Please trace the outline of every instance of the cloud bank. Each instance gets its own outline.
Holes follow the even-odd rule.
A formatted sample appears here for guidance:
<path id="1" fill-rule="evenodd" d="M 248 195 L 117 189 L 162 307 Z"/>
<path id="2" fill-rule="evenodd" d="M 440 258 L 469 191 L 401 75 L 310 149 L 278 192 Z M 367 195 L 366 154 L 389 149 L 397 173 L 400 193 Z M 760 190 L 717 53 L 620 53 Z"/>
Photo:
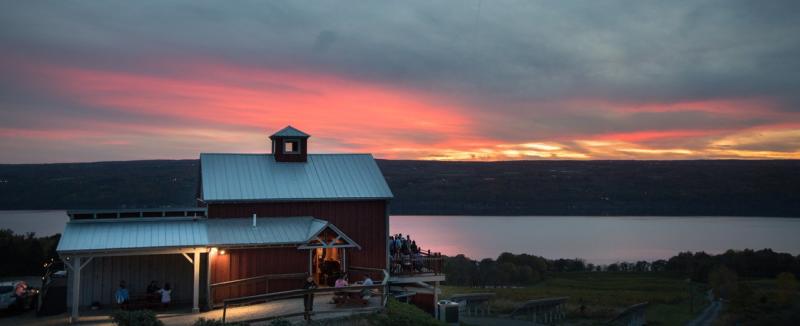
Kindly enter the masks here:
<path id="1" fill-rule="evenodd" d="M 800 158 L 800 38 L 799 3 L 795 1 L 677 1 L 657 3 L 634 1 L 572 2 L 494 1 L 306 2 L 118 1 L 87 3 L 4 1 L 0 13 L 0 122 L 0 163 L 82 161 L 157 158 L 194 158 L 200 152 L 265 152 L 267 134 L 289 123 L 311 133 L 317 152 L 373 152 L 377 157 L 459 160 L 545 159 Z"/>

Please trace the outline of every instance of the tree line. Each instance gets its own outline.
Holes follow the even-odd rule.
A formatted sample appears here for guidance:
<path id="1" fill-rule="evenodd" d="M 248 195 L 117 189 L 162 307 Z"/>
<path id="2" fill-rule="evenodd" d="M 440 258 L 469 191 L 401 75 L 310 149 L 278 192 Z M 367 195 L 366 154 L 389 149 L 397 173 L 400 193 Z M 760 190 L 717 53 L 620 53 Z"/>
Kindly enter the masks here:
<path id="1" fill-rule="evenodd" d="M 677 161 L 520 161 L 498 162 L 449 162 L 376 160 L 394 196 L 389 213 L 397 215 L 476 215 L 637 216 L 800 216 L 800 160 L 749 161 L 721 160 Z M 195 205 L 199 179 L 199 160 L 158 160 L 147 161 L 46 164 L 0 164 L 0 209 L 64 209 L 178 207 Z"/>
<path id="2" fill-rule="evenodd" d="M 445 258 L 444 269 L 448 284 L 466 286 L 501 286 L 533 284 L 542 280 L 552 273 L 569 272 L 667 272 L 689 278 L 697 282 L 707 282 L 712 271 L 723 266 L 742 277 L 773 278 L 784 272 L 800 276 L 800 255 L 796 256 L 786 253 L 775 252 L 770 249 L 755 250 L 748 249 L 740 251 L 729 250 L 721 254 L 714 255 L 703 252 L 682 252 L 666 260 L 627 262 L 621 262 L 605 265 L 595 265 L 578 258 L 572 259 L 548 259 L 543 257 L 527 254 L 502 253 L 497 259 L 488 258 L 477 261 L 462 255 Z"/>
<path id="3" fill-rule="evenodd" d="M 36 237 L 35 233 L 15 234 L 11 229 L 0 229 L 0 259 L 3 263 L 0 266 L 0 277 L 9 276 L 21 276 L 42 275 L 43 271 L 43 264 L 53 258 L 57 258 L 56 248 L 60 238 L 60 234 L 44 237 Z"/>

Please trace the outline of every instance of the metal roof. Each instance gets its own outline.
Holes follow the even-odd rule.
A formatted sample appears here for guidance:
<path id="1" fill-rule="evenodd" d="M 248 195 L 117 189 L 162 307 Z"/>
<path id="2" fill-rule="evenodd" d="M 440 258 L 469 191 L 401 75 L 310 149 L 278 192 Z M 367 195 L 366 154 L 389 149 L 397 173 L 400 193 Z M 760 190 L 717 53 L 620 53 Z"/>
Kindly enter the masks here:
<path id="1" fill-rule="evenodd" d="M 392 194 L 380 170 L 370 154 L 309 154 L 306 162 L 276 162 L 272 154 L 206 154 L 200 156 L 201 163 L 202 193 L 203 200 L 207 202 L 273 201 L 278 200 L 333 200 L 356 199 L 392 199 Z"/>
<path id="2" fill-rule="evenodd" d="M 288 126 L 273 134 L 271 137 L 309 137 L 311 136 L 307 134 L 289 125 L 290 126 Z"/>
<path id="3" fill-rule="evenodd" d="M 203 219 L 137 219 L 133 218 L 129 220 L 93 221 L 72 221 L 68 222 L 57 247 L 57 252 L 75 252 L 121 250 L 131 250 L 149 248 L 179 248 L 199 246 L 206 246 L 208 242 L 207 226 Z"/>
<path id="4" fill-rule="evenodd" d="M 252 218 L 196 219 L 183 218 L 173 219 L 158 218 L 154 219 L 142 219 L 138 218 L 107 220 L 68 221 L 57 248 L 58 253 L 90 252 L 101 252 L 150 249 L 162 249 L 219 246 L 244 246 L 269 245 L 305 244 L 326 228 L 329 227 L 355 246 L 359 246 L 329 222 L 311 217 L 287 217 L 283 218 L 257 218 L 256 228 L 252 224 Z"/>
<path id="5" fill-rule="evenodd" d="M 252 218 L 218 219 L 207 219 L 208 229 L 208 237 L 210 245 L 225 245 L 229 246 L 246 245 L 269 245 L 306 243 L 313 236 L 320 232 L 327 226 L 329 222 L 309 217 L 292 217 L 288 218 L 257 218 L 256 228 L 252 224 Z"/>

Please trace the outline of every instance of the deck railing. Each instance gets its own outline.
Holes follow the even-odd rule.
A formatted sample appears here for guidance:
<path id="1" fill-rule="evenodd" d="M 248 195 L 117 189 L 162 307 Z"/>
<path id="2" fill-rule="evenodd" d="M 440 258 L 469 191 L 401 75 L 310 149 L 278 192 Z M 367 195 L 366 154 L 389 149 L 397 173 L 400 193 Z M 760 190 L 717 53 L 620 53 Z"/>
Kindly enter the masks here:
<path id="1" fill-rule="evenodd" d="M 438 275 L 443 273 L 444 262 L 444 258 L 441 253 L 421 252 L 417 254 L 396 254 L 391 257 L 390 262 L 392 275 L 410 276 L 424 274 L 429 274 Z"/>
<path id="2" fill-rule="evenodd" d="M 553 324 L 566 318 L 566 303 L 569 298 L 567 297 L 557 297 L 555 298 L 547 298 L 531 300 L 524 303 L 513 311 L 508 316 L 512 318 L 521 317 L 524 319 L 530 318 L 533 323 Z"/>
<path id="3" fill-rule="evenodd" d="M 221 288 L 236 286 L 258 282 L 265 282 L 264 292 L 265 294 L 269 292 L 269 284 L 271 280 L 302 280 L 306 278 L 307 274 L 303 273 L 291 273 L 289 274 L 269 274 L 253 277 L 222 282 L 214 283 L 209 285 L 209 304 L 213 307 L 218 307 L 222 304 L 215 305 L 213 301 L 215 291 Z"/>
<path id="4" fill-rule="evenodd" d="M 348 309 L 351 311 L 375 311 L 382 310 L 386 305 L 388 298 L 388 283 L 389 275 L 387 271 L 380 269 L 357 267 L 349 267 L 348 270 L 361 271 L 368 273 L 381 273 L 383 276 L 381 283 L 368 286 L 351 286 L 336 288 L 301 289 L 264 294 L 237 298 L 227 299 L 223 301 L 223 308 L 222 323 L 226 324 L 227 312 L 228 307 L 233 306 L 244 305 L 261 302 L 270 302 L 288 299 L 304 298 L 308 295 L 311 295 L 311 306 L 313 306 L 313 300 L 315 300 L 315 294 L 329 294 L 343 291 L 380 290 L 381 300 L 379 307 L 371 307 L 352 309 Z M 341 310 L 325 311 L 320 311 L 314 312 L 304 305 L 303 312 L 279 314 L 251 319 L 244 322 L 254 322 L 265 321 L 280 318 L 286 318 L 299 316 L 303 316 L 307 321 L 311 321 L 311 316 L 320 314 L 341 312 Z"/>

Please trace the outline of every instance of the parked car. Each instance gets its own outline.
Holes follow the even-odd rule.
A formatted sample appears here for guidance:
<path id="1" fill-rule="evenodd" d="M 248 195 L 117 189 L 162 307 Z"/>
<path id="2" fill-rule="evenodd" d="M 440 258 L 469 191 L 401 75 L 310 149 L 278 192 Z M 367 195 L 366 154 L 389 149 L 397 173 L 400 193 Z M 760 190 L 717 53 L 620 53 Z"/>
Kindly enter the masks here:
<path id="1" fill-rule="evenodd" d="M 23 311 L 35 307 L 38 299 L 39 290 L 34 288 L 29 287 L 27 283 L 23 281 L 12 281 L 8 282 L 0 282 L 0 310 L 14 310 Z"/>

